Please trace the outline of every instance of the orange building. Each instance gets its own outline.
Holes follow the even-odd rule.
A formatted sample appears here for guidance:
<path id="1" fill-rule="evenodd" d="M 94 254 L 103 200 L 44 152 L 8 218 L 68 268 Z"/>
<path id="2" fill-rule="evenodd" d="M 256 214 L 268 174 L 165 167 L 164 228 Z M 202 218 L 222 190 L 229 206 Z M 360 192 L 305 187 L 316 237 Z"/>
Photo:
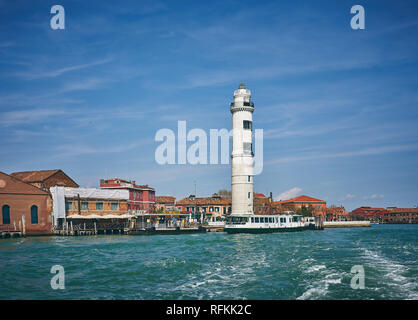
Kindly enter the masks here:
<path id="1" fill-rule="evenodd" d="M 178 208 L 175 208 L 176 204 L 176 198 L 173 196 L 156 196 L 155 199 L 155 207 L 157 212 L 161 212 L 170 211 L 176 210 Z"/>
<path id="2" fill-rule="evenodd" d="M 302 210 L 303 206 L 304 207 L 311 210 L 314 215 L 321 215 L 324 222 L 326 218 L 326 201 L 304 195 L 302 195 L 291 199 L 272 202 L 272 211 L 275 213 L 280 213 L 288 210 L 298 213 Z"/>

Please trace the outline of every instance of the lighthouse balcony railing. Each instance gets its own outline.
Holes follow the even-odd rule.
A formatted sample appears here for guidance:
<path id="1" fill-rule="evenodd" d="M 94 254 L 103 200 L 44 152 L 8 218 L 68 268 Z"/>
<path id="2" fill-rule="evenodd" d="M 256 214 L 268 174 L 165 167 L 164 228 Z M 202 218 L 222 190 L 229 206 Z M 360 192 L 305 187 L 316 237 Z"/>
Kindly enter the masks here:
<path id="1" fill-rule="evenodd" d="M 254 103 L 252 102 L 245 102 L 244 101 L 243 106 L 249 106 L 253 108 L 254 108 Z M 231 104 L 230 102 L 230 107 L 234 107 L 235 105 L 235 104 L 233 101 Z"/>

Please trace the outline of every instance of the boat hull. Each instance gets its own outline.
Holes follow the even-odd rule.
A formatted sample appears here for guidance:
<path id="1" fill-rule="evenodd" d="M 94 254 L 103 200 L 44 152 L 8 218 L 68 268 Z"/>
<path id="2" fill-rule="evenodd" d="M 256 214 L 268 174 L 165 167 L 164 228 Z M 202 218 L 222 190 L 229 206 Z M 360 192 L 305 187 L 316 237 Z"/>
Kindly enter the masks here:
<path id="1" fill-rule="evenodd" d="M 289 228 L 225 228 L 224 231 L 230 234 L 243 233 L 251 233 L 255 234 L 268 233 L 292 232 L 295 232 L 307 230 L 312 229 L 308 227 L 291 227 Z"/>

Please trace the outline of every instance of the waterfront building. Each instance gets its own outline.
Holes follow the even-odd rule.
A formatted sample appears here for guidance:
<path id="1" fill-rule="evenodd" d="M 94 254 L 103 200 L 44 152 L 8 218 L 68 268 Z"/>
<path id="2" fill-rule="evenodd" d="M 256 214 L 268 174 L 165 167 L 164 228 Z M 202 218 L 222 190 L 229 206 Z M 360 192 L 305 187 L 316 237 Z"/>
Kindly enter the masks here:
<path id="1" fill-rule="evenodd" d="M 373 222 L 383 222 L 384 218 L 384 217 L 388 212 L 389 211 L 384 208 L 375 208 L 367 206 L 363 206 L 354 210 L 350 213 L 352 220 L 367 220 Z"/>
<path id="2" fill-rule="evenodd" d="M 87 221 L 84 219 L 126 219 L 130 217 L 128 210 L 129 190 L 107 190 L 92 188 L 78 188 L 52 187 L 50 190 L 53 200 L 53 209 L 54 225 L 56 229 L 60 229 L 65 220 L 69 219 L 76 223 L 81 223 Z"/>
<path id="3" fill-rule="evenodd" d="M 180 208 L 182 213 L 186 213 L 198 217 L 202 215 L 209 219 L 215 219 L 219 217 L 224 216 L 231 213 L 231 209 L 232 201 L 231 197 L 222 197 L 215 193 L 210 197 L 196 197 L 195 195 L 191 195 L 176 202 L 176 206 Z"/>
<path id="4" fill-rule="evenodd" d="M 387 212 L 383 214 L 383 219 L 385 223 L 396 224 L 414 224 L 418 223 L 418 209 L 417 207 L 411 208 L 404 208 L 388 207 Z"/>
<path id="5" fill-rule="evenodd" d="M 155 199 L 155 208 L 156 212 L 163 213 L 169 211 L 179 211 L 179 209 L 176 205 L 176 198 L 173 196 L 156 196 Z"/>
<path id="6" fill-rule="evenodd" d="M 326 218 L 326 201 L 308 196 L 302 195 L 291 199 L 276 201 L 272 202 L 272 208 L 273 212 L 278 213 L 282 213 L 286 211 L 293 211 L 297 213 L 302 211 L 303 208 L 305 208 L 312 212 L 314 216 L 321 215 L 324 222 Z"/>
<path id="7" fill-rule="evenodd" d="M 100 179 L 100 189 L 114 189 L 127 190 L 129 191 L 128 210 L 133 213 L 151 213 L 155 211 L 155 189 L 146 185 L 138 185 L 133 181 L 125 180 L 117 178 L 110 179 Z"/>
<path id="8" fill-rule="evenodd" d="M 52 233 L 52 219 L 51 215 L 52 207 L 52 200 L 49 193 L 28 183 L 24 182 L 13 176 L 0 172 L 0 208 L 1 212 L 0 223 L 0 231 L 5 231 L 18 230 L 28 235 L 46 235 Z"/>
<path id="9" fill-rule="evenodd" d="M 253 206 L 253 166 L 254 162 L 253 143 L 253 125 L 252 118 L 254 110 L 254 105 L 251 99 L 251 92 L 242 82 L 234 93 L 234 100 L 230 105 L 230 109 L 232 116 L 233 143 L 231 156 L 232 162 L 231 182 L 232 184 L 232 210 L 231 215 L 239 215 L 246 214 L 250 215 L 254 213 Z"/>
<path id="10" fill-rule="evenodd" d="M 330 207 L 325 209 L 326 215 L 326 221 L 351 221 L 352 217 L 348 211 L 347 212 L 343 206 L 338 207 L 334 206 L 332 206 Z"/>
<path id="11" fill-rule="evenodd" d="M 45 170 L 31 171 L 17 172 L 11 173 L 11 177 L 12 176 L 41 189 L 45 191 L 49 191 L 49 188 L 55 186 L 71 187 L 76 188 L 80 186 L 72 179 L 60 169 L 55 169 L 53 170 Z"/>

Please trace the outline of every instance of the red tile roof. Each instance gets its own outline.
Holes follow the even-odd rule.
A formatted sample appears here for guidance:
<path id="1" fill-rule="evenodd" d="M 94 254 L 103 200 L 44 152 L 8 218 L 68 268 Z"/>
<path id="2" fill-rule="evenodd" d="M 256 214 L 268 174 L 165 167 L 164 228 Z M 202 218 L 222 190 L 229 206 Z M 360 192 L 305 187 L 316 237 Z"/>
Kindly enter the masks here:
<path id="1" fill-rule="evenodd" d="M 266 196 L 264 194 L 260 193 L 254 193 L 254 197 L 257 198 L 266 198 Z"/>
<path id="2" fill-rule="evenodd" d="M 418 213 L 418 208 L 391 208 L 387 210 L 389 211 L 387 212 L 392 213 L 410 213 L 415 212 L 413 213 Z"/>
<path id="3" fill-rule="evenodd" d="M 191 198 L 187 197 L 180 200 L 175 204 L 180 205 L 231 205 L 232 201 L 232 197 L 222 197 L 219 199 L 215 199 L 211 197 L 205 198 L 195 198 L 195 200 L 191 200 L 189 199 Z"/>
<path id="4" fill-rule="evenodd" d="M 302 195 L 291 199 L 278 201 L 273 202 L 276 204 L 281 203 L 301 202 L 305 202 L 303 203 L 310 202 L 320 202 L 325 203 L 325 201 L 323 200 L 318 199 L 304 195 Z"/>
<path id="5" fill-rule="evenodd" d="M 176 199 L 175 197 L 171 196 L 156 196 L 155 198 L 155 202 L 158 203 L 174 203 Z"/>
<path id="6" fill-rule="evenodd" d="M 16 172 L 9 174 L 12 176 L 21 180 L 25 182 L 31 183 L 38 182 L 42 182 L 44 181 L 56 173 L 60 171 L 60 169 L 55 169 L 53 170 L 46 170 L 32 171 Z"/>
<path id="7" fill-rule="evenodd" d="M 43 195 L 48 195 L 48 193 L 28 183 L 22 181 L 12 176 L 2 172 L 0 172 L 0 194 L 29 194 L 34 195 L 32 194 Z"/>

